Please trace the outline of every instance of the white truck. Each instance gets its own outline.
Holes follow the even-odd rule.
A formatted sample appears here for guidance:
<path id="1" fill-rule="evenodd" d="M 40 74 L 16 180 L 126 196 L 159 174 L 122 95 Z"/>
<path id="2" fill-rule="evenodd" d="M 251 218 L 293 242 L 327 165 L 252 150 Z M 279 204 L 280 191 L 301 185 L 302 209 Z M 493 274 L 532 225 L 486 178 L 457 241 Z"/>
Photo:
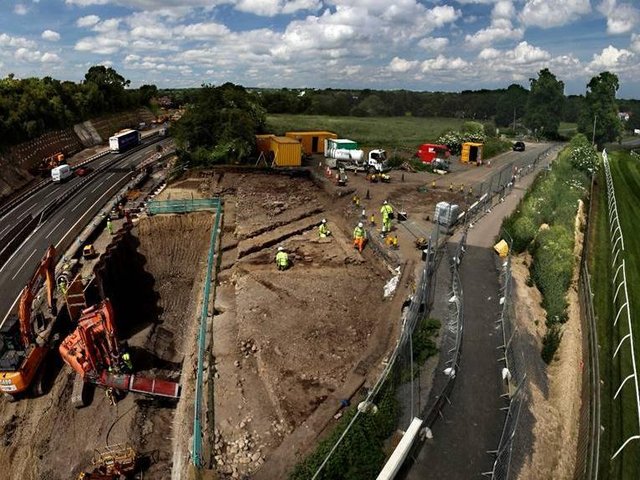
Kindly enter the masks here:
<path id="1" fill-rule="evenodd" d="M 352 140 L 344 139 L 325 139 L 325 162 L 328 167 L 333 168 L 344 168 L 345 170 L 362 171 L 369 171 L 381 173 L 389 169 L 387 162 L 386 151 L 381 149 L 374 149 L 368 152 L 366 156 L 363 150 L 358 148 L 358 144 Z"/>

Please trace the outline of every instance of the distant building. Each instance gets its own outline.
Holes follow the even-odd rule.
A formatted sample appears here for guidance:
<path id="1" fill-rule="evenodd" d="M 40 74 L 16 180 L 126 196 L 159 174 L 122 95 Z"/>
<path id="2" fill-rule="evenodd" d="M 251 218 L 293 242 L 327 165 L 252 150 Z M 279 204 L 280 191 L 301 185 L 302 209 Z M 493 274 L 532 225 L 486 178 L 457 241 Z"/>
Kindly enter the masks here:
<path id="1" fill-rule="evenodd" d="M 627 122 L 630 118 L 631 117 L 631 113 L 627 112 L 619 112 L 618 115 L 620 120 L 623 121 Z"/>

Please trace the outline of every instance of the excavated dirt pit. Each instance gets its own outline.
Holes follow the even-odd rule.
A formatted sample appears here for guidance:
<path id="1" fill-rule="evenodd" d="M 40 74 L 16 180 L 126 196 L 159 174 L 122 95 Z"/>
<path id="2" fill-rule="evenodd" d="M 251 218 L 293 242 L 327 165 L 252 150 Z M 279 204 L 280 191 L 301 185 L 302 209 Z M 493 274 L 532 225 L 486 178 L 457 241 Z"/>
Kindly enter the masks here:
<path id="1" fill-rule="evenodd" d="M 354 376 L 363 379 L 352 389 L 354 393 L 370 371 L 379 367 L 385 355 L 394 343 L 397 313 L 394 304 L 383 300 L 383 287 L 392 275 L 368 249 L 360 255 L 351 245 L 351 224 L 341 217 L 349 201 L 333 199 L 308 179 L 269 175 L 227 173 L 210 178 L 212 194 L 221 193 L 225 200 L 221 259 L 213 330 L 215 363 L 214 387 L 215 425 L 214 466 L 223 479 L 253 477 L 258 471 L 267 478 L 276 471 L 270 462 L 277 456 L 279 465 L 293 466 L 301 458 L 276 452 L 279 446 L 325 402 L 340 403 L 333 395 L 346 389 Z M 283 273 L 276 270 L 274 258 L 278 244 L 286 249 L 294 264 Z M 329 239 L 319 239 L 315 228 L 323 217 L 327 218 L 333 234 Z M 297 445 L 302 452 L 311 445 Z"/>
<path id="2" fill-rule="evenodd" d="M 57 377 L 50 392 L 41 398 L 32 398 L 13 403 L 2 400 L 0 437 L 3 447 L 0 451 L 0 477 L 8 479 L 67 480 L 75 477 L 84 468 L 89 468 L 94 449 L 121 442 L 130 442 L 143 456 L 144 478 L 170 479 L 172 464 L 182 470 L 188 459 L 173 455 L 174 449 L 188 455 L 187 443 L 190 433 L 190 398 L 184 396 L 179 403 L 155 400 L 129 393 L 114 406 L 110 406 L 102 390 L 96 389 L 91 405 L 78 411 L 71 405 L 70 400 L 75 373 L 65 366 Z M 121 339 L 127 340 L 131 348 L 134 370 L 142 374 L 178 380 L 184 360 L 185 370 L 189 370 L 193 356 L 195 330 L 213 215 L 205 212 L 180 216 L 159 216 L 142 220 L 114 251 L 103 272 L 105 293 L 113 300 Z M 186 393 L 193 390 L 191 371 L 180 380 Z"/>

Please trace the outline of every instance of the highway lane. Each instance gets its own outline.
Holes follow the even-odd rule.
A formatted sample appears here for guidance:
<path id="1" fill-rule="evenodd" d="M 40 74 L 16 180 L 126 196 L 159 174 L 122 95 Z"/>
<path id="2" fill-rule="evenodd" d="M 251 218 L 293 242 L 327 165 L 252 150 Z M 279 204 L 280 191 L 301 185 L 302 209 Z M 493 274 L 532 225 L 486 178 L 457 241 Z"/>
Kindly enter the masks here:
<path id="1" fill-rule="evenodd" d="M 54 244 L 59 256 L 71 245 L 77 235 L 99 212 L 104 206 L 132 177 L 129 167 L 140 163 L 153 155 L 157 144 L 156 143 L 126 157 L 98 175 L 72 197 L 49 218 L 42 223 L 0 269 L 0 327 L 4 322 L 8 315 L 15 306 L 19 295 L 24 286 L 29 280 L 37 264 L 41 259 L 49 245 Z M 165 140 L 158 143 L 162 146 L 171 140 Z"/>
<path id="2" fill-rule="evenodd" d="M 74 175 L 62 183 L 57 184 L 50 181 L 43 187 L 25 199 L 0 218 L 0 236 L 14 226 L 28 214 L 37 215 L 48 204 L 82 181 L 84 177 L 79 177 Z M 96 169 L 104 165 L 117 159 L 120 154 L 109 153 L 90 162 L 86 166 Z M 158 137 L 147 137 L 142 140 L 141 144 L 146 144 Z"/>

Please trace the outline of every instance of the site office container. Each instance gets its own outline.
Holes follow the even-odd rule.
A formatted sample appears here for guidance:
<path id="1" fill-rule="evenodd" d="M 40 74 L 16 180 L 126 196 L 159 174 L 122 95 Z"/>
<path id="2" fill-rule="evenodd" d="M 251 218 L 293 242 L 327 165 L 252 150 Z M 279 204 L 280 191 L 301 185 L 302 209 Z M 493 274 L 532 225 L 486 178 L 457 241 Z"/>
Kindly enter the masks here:
<path id="1" fill-rule="evenodd" d="M 483 143 L 466 142 L 462 144 L 462 148 L 460 161 L 463 163 L 467 163 L 474 162 L 478 164 L 482 164 Z"/>
<path id="2" fill-rule="evenodd" d="M 256 145 L 258 153 L 268 153 L 271 149 L 271 139 L 276 136 L 273 134 L 258 134 L 260 135 L 255 135 L 256 139 Z"/>
<path id="3" fill-rule="evenodd" d="M 291 131 L 285 133 L 285 136 L 297 140 L 301 143 L 302 149 L 305 154 L 324 153 L 325 149 L 325 144 L 327 139 L 337 139 L 337 134 L 326 131 Z"/>
<path id="4" fill-rule="evenodd" d="M 424 163 L 429 164 L 433 162 L 436 158 L 441 159 L 448 159 L 450 155 L 450 151 L 446 145 L 430 144 L 427 143 L 420 145 L 416 154 L 420 160 Z"/>
<path id="5" fill-rule="evenodd" d="M 288 137 L 279 137 L 275 136 L 270 139 L 270 149 L 273 153 L 273 159 L 274 165 L 282 167 L 285 166 L 291 167 L 292 166 L 301 166 L 302 150 L 300 142 Z"/>

